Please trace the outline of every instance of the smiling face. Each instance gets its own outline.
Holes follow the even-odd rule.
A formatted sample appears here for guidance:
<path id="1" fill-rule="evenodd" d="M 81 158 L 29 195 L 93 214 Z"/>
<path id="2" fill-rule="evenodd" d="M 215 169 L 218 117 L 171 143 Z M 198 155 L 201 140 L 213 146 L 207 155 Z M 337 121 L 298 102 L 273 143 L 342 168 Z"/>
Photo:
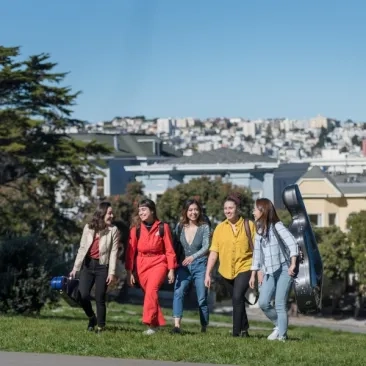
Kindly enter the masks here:
<path id="1" fill-rule="evenodd" d="M 257 221 L 261 218 L 263 214 L 259 209 L 257 206 L 258 205 L 255 205 L 253 210 L 253 214 L 255 221 Z"/>
<path id="2" fill-rule="evenodd" d="M 233 201 L 227 200 L 224 204 L 224 213 L 227 219 L 230 221 L 237 219 L 239 215 L 237 206 Z"/>
<path id="3" fill-rule="evenodd" d="M 195 223 L 199 217 L 200 214 L 200 210 L 197 204 L 193 203 L 188 207 L 187 214 L 186 214 L 189 221 Z"/>
<path id="4" fill-rule="evenodd" d="M 145 206 L 140 206 L 138 210 L 138 214 L 142 222 L 152 222 L 154 219 L 154 212 L 147 207 Z"/>
<path id="5" fill-rule="evenodd" d="M 113 212 L 112 207 L 108 207 L 107 211 L 104 217 L 104 222 L 105 222 L 107 226 L 111 226 L 112 224 L 113 219 L 114 215 L 113 217 Z"/>

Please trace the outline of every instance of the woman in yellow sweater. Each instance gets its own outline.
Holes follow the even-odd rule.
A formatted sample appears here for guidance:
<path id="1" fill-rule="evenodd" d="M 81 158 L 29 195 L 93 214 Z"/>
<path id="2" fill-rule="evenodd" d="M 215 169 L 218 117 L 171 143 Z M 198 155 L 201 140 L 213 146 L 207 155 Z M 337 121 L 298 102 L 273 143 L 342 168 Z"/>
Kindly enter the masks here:
<path id="1" fill-rule="evenodd" d="M 255 234 L 255 227 L 253 222 L 242 218 L 240 214 L 241 199 L 239 195 L 235 194 L 231 194 L 226 199 L 224 203 L 224 212 L 226 219 L 217 226 L 213 234 L 212 243 L 210 250 L 205 278 L 205 283 L 206 287 L 211 287 L 211 272 L 218 258 L 220 261 L 219 272 L 223 279 L 225 287 L 227 288 L 232 298 L 233 312 L 233 328 L 232 335 L 235 337 L 248 337 L 249 324 L 245 307 L 245 295 L 249 287 L 249 282 L 251 275 L 251 269 L 253 253 L 253 245 Z"/>

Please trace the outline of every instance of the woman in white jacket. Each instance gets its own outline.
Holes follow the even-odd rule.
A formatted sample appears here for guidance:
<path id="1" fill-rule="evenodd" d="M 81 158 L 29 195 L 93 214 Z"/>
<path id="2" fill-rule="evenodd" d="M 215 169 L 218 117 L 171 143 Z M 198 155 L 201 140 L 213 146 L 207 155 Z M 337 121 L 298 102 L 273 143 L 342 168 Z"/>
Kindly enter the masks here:
<path id="1" fill-rule="evenodd" d="M 106 306 L 105 302 L 107 287 L 115 278 L 118 252 L 118 247 L 120 239 L 117 227 L 112 225 L 113 215 L 111 204 L 108 202 L 101 202 L 94 213 L 91 222 L 85 225 L 82 236 L 79 249 L 75 261 L 73 269 L 69 275 L 74 278 L 76 274 L 81 268 L 79 283 L 79 290 L 81 297 L 81 305 L 89 320 L 87 329 L 92 332 L 97 324 L 97 333 L 104 331 L 106 319 Z M 95 283 L 95 295 L 97 315 L 95 315 L 90 299 L 90 292 Z"/>

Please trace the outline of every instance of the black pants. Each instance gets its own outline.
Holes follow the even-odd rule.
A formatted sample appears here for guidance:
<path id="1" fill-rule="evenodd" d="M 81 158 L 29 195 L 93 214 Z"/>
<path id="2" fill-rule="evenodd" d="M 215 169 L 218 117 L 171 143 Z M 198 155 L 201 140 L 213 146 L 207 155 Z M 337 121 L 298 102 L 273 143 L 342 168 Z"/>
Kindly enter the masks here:
<path id="1" fill-rule="evenodd" d="M 223 277 L 223 283 L 232 298 L 233 314 L 233 336 L 239 336 L 242 331 L 247 331 L 249 328 L 249 324 L 246 311 L 245 300 L 245 295 L 249 287 L 249 282 L 251 275 L 251 271 L 247 271 L 238 274 L 233 280 L 229 280 Z"/>
<path id="2" fill-rule="evenodd" d="M 108 276 L 108 265 L 99 265 L 99 260 L 93 259 L 87 257 L 84 262 L 80 275 L 79 284 L 79 290 L 81 297 L 81 305 L 86 315 L 89 317 L 95 316 L 90 299 L 90 293 L 93 286 L 95 283 L 95 295 L 97 315 L 97 325 L 104 328 L 106 320 L 106 304 L 105 302 L 107 287 L 106 281 Z"/>

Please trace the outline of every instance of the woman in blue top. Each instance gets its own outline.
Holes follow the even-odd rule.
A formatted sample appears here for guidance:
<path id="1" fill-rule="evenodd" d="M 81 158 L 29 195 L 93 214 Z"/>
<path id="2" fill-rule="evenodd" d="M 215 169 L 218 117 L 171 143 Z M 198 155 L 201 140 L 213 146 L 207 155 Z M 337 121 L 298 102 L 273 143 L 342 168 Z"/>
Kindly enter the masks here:
<path id="1" fill-rule="evenodd" d="M 173 309 L 174 327 L 172 333 L 181 333 L 181 321 L 183 314 L 183 309 L 184 297 L 192 282 L 194 282 L 196 290 L 201 324 L 201 331 L 205 332 L 209 321 L 208 298 L 208 293 L 204 283 L 205 275 L 207 264 L 207 255 L 209 247 L 210 233 L 210 227 L 204 220 L 202 207 L 198 200 L 191 199 L 186 201 L 183 207 L 181 219 L 175 230 L 175 244 L 178 262 L 179 266 L 176 272 L 176 277 L 174 289 Z"/>
<path id="2" fill-rule="evenodd" d="M 298 246 L 294 237 L 279 219 L 273 204 L 270 200 L 264 198 L 256 200 L 253 213 L 256 223 L 257 233 L 256 233 L 252 266 L 252 272 L 250 282 L 250 287 L 254 289 L 255 283 L 256 272 L 261 269 L 264 275 L 259 298 L 259 306 L 265 314 L 275 325 L 273 332 L 268 337 L 269 340 L 279 340 L 283 341 L 287 338 L 288 320 L 287 305 L 288 295 L 292 285 L 296 270 L 296 262 L 298 255 Z M 271 300 L 274 295 L 275 301 L 275 306 L 271 306 Z M 282 244 L 277 240 L 281 240 Z"/>

